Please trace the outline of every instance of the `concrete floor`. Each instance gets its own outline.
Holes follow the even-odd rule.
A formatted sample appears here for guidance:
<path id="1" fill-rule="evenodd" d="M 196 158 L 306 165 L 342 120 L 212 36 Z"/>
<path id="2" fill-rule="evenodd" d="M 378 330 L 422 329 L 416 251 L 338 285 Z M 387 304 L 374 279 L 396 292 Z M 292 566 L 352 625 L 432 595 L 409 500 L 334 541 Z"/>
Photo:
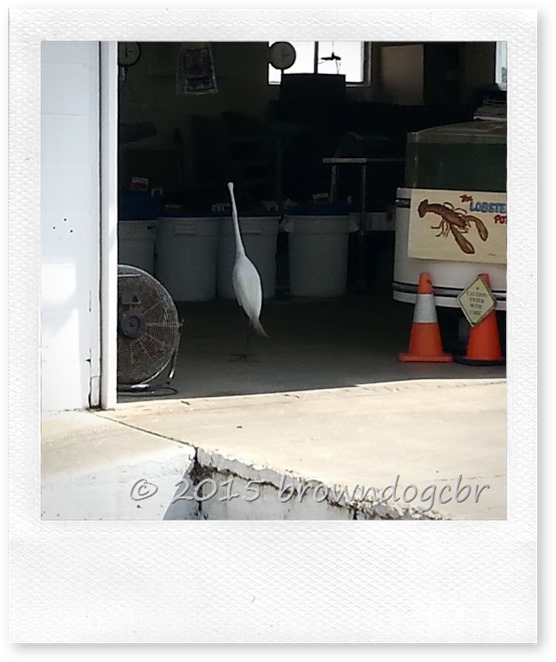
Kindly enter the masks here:
<path id="1" fill-rule="evenodd" d="M 177 370 L 172 385 L 178 392 L 174 397 L 210 397 L 345 387 L 403 380 L 424 379 L 480 379 L 505 377 L 505 367 L 471 367 L 458 364 L 418 364 L 400 363 L 397 358 L 399 352 L 407 350 L 413 315 L 413 306 L 392 301 L 391 296 L 352 295 L 338 300 L 273 300 L 264 303 L 261 319 L 270 339 L 251 336 L 252 361 L 230 361 L 231 356 L 242 351 L 245 344 L 245 330 L 244 317 L 235 301 L 222 301 L 179 305 L 180 316 L 184 323 Z M 454 351 L 457 338 L 446 333 L 443 327 L 444 344 L 447 351 Z M 122 395 L 119 401 L 124 402 L 139 398 Z"/>
<path id="2" fill-rule="evenodd" d="M 458 364 L 401 364 L 396 353 L 407 348 L 413 311 L 411 306 L 364 296 L 326 302 L 271 301 L 264 304 L 262 320 L 270 339 L 254 338 L 252 361 L 230 361 L 230 355 L 242 349 L 243 325 L 235 301 L 179 306 L 185 323 L 177 372 L 172 384 L 178 393 L 163 397 L 122 396 L 116 410 L 107 412 L 62 414 L 43 421 L 43 517 L 51 519 L 147 519 L 204 517 L 210 519 L 292 519 L 436 517 L 463 519 L 503 519 L 506 515 L 506 388 L 504 367 L 470 367 Z M 396 485 L 397 502 L 354 513 L 345 499 L 341 509 L 329 499 L 318 505 L 308 489 L 304 503 L 283 505 L 283 486 L 292 481 L 315 485 L 382 489 Z M 195 512 L 185 500 L 169 505 L 182 477 L 207 477 L 220 485 L 231 477 L 240 491 L 252 480 L 264 484 L 265 493 L 253 506 L 238 497 L 232 502 L 214 499 Z M 132 492 L 146 494 L 153 493 L 136 501 Z M 461 504 L 454 497 L 459 488 Z M 445 347 L 455 339 L 446 338 Z"/>

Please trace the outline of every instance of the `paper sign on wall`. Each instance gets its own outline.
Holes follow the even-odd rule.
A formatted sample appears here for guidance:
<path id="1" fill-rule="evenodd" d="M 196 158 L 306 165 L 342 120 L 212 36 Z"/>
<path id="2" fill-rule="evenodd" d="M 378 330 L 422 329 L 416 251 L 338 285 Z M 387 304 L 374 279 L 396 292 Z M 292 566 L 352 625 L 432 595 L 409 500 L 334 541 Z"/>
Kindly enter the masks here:
<path id="1" fill-rule="evenodd" d="M 424 189 L 413 189 L 411 199 L 408 250 L 408 256 L 414 258 L 487 263 L 506 263 L 507 217 L 507 197 L 505 193 Z"/>

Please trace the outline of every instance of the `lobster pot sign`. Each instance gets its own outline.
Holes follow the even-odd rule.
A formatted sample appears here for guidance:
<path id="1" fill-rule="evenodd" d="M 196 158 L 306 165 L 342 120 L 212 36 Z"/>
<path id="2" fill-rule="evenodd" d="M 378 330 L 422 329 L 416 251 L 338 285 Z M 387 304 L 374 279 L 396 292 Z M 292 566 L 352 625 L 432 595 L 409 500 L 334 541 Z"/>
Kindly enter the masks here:
<path id="1" fill-rule="evenodd" d="M 413 189 L 411 193 L 408 244 L 408 257 L 433 260 L 468 262 L 476 262 L 486 264 L 506 264 L 507 224 L 507 193 L 429 189 Z"/>

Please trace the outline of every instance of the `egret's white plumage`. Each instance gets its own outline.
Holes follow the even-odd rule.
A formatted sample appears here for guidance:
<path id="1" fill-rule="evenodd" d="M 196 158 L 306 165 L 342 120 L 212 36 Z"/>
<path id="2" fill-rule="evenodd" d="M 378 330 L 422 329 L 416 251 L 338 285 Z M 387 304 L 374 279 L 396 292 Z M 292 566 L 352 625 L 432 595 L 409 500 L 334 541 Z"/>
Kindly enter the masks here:
<path id="1" fill-rule="evenodd" d="M 262 306 L 262 288 L 260 276 L 255 266 L 246 255 L 241 236 L 234 194 L 234 185 L 230 182 L 228 186 L 231 199 L 232 215 L 236 246 L 236 255 L 232 275 L 232 284 L 237 301 L 249 319 L 249 323 L 258 334 L 267 336 L 260 322 L 259 318 Z"/>

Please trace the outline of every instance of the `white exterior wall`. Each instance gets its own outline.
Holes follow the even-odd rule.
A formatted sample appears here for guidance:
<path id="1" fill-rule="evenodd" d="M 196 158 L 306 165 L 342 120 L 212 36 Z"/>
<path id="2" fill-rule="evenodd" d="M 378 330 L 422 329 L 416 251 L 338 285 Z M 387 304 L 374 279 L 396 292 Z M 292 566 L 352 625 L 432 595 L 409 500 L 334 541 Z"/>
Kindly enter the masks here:
<path id="1" fill-rule="evenodd" d="M 99 42 L 43 42 L 41 69 L 41 225 L 42 275 L 41 311 L 42 351 L 42 411 L 88 408 L 99 403 L 100 352 L 99 272 L 100 262 L 99 130 Z"/>

